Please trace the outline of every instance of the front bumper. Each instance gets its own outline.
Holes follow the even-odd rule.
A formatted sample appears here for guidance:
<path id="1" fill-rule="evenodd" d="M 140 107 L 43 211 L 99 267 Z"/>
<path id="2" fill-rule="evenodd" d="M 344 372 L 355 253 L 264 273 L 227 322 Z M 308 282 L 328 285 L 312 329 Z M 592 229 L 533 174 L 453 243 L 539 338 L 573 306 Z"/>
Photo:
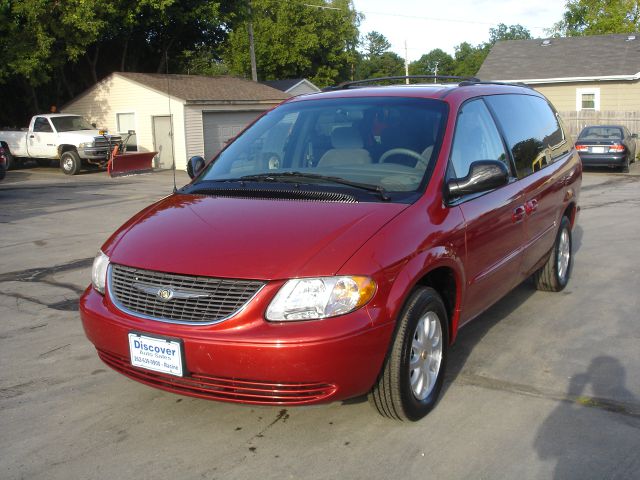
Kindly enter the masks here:
<path id="1" fill-rule="evenodd" d="M 89 147 L 91 148 L 78 149 L 78 154 L 82 159 L 97 160 L 108 160 L 109 154 L 110 156 L 110 151 L 108 147 Z"/>
<path id="2" fill-rule="evenodd" d="M 382 366 L 393 330 L 391 321 L 374 328 L 366 307 L 345 316 L 316 321 L 283 323 L 269 323 L 262 319 L 261 309 L 255 305 L 265 305 L 260 297 L 270 293 L 262 291 L 250 306 L 235 317 L 219 324 L 198 326 L 171 324 L 134 317 L 120 311 L 110 301 L 89 287 L 81 297 L 80 314 L 87 337 L 95 346 L 101 359 L 112 368 L 137 381 L 171 392 L 196 397 L 229 402 L 274 405 L 298 405 L 327 402 L 349 398 L 367 393 L 373 385 Z M 182 339 L 186 374 L 181 378 L 131 366 L 127 334 L 132 331 Z"/>

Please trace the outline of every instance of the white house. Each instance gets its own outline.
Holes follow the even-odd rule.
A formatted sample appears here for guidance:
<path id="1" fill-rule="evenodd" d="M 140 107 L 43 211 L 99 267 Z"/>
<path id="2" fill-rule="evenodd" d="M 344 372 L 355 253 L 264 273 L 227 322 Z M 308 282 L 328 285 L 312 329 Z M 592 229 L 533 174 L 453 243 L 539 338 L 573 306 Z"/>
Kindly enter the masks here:
<path id="1" fill-rule="evenodd" d="M 138 151 L 159 151 L 155 166 L 159 168 L 171 168 L 175 157 L 176 168 L 185 169 L 188 158 L 197 154 L 210 159 L 227 141 L 238 133 L 262 112 L 271 108 L 291 95 L 262 84 L 230 76 L 208 77 L 204 76 L 119 72 L 110 75 L 69 102 L 61 108 L 61 112 L 80 114 L 100 128 L 107 128 L 110 132 L 125 134 L 130 130 L 135 130 L 136 134 L 133 141 Z"/>

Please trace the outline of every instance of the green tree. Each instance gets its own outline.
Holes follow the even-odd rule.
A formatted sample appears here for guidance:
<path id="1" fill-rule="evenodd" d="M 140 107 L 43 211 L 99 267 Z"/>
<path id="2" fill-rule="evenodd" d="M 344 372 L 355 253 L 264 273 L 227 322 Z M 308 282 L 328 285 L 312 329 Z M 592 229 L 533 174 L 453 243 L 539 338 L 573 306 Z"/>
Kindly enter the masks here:
<path id="1" fill-rule="evenodd" d="M 532 39 L 530 31 L 523 26 L 519 24 L 507 26 L 505 23 L 501 23 L 495 28 L 490 28 L 489 33 L 490 37 L 488 42 L 492 45 L 498 41 L 509 40 Z"/>
<path id="2" fill-rule="evenodd" d="M 381 54 L 361 61 L 358 68 L 358 73 L 357 77 L 361 79 L 374 78 L 393 76 L 400 76 L 405 74 L 405 62 L 400 56 L 393 52 L 385 52 Z"/>
<path id="3" fill-rule="evenodd" d="M 305 77 L 322 87 L 350 78 L 357 56 L 357 52 L 359 16 L 352 6 L 350 0 L 326 0 L 322 6 L 331 8 L 315 8 L 306 0 L 252 0 L 253 24 L 257 70 L 259 79 L 268 80 Z M 246 76 L 250 75 L 249 40 L 246 21 L 230 33 L 223 59 L 232 73 Z"/>
<path id="4" fill-rule="evenodd" d="M 575 36 L 638 32 L 640 28 L 640 1 L 636 0 L 567 0 L 566 5 L 566 10 L 561 21 L 555 24 L 548 32 L 554 36 Z"/>
<path id="5" fill-rule="evenodd" d="M 491 45 L 486 43 L 475 46 L 475 47 L 467 42 L 463 42 L 455 47 L 455 53 L 454 58 L 455 60 L 454 75 L 461 76 L 474 76 L 481 66 L 489 52 Z"/>
<path id="6" fill-rule="evenodd" d="M 386 52 L 391 48 L 391 44 L 385 36 L 380 33 L 375 31 L 372 31 L 366 34 L 362 42 L 364 49 L 364 53 L 366 58 L 370 58 L 379 56 Z"/>
<path id="7" fill-rule="evenodd" d="M 436 68 L 438 75 L 453 75 L 455 67 L 454 60 L 452 56 L 440 49 L 433 49 L 428 53 L 421 56 L 420 59 L 410 63 L 409 68 L 409 73 L 412 75 L 432 75 L 436 74 Z"/>

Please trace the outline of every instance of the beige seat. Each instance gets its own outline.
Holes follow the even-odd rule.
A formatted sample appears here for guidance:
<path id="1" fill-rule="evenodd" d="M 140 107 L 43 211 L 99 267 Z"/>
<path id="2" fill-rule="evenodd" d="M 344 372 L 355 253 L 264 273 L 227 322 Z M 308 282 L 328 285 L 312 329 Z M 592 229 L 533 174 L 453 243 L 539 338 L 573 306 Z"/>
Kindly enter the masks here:
<path id="1" fill-rule="evenodd" d="M 333 130 L 331 136 L 331 143 L 333 148 L 327 151 L 319 160 L 318 166 L 336 166 L 365 164 L 372 163 L 371 157 L 368 151 L 363 148 L 363 141 L 357 129 L 353 127 L 338 127 Z"/>

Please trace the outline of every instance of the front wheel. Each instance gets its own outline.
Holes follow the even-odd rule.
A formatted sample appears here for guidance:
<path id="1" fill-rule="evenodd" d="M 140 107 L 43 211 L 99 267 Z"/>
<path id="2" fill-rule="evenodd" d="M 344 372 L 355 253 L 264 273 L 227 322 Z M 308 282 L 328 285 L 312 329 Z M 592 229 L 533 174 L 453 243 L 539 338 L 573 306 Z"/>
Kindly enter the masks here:
<path id="1" fill-rule="evenodd" d="M 433 288 L 419 287 L 411 295 L 400 317 L 397 332 L 384 366 L 375 385 L 369 395 L 369 399 L 381 415 L 394 419 L 415 421 L 425 416 L 436 404 L 443 382 L 448 350 L 448 325 L 446 309 L 440 296 Z"/>
<path id="2" fill-rule="evenodd" d="M 60 167 L 63 172 L 68 175 L 74 175 L 78 173 L 81 168 L 81 159 L 76 151 L 67 151 L 62 154 L 60 158 Z"/>
<path id="3" fill-rule="evenodd" d="M 564 289 L 568 283 L 572 264 L 572 244 L 571 225 L 568 217 L 563 216 L 560 225 L 552 251 L 545 265 L 534 274 L 533 279 L 537 290 L 558 292 Z"/>

